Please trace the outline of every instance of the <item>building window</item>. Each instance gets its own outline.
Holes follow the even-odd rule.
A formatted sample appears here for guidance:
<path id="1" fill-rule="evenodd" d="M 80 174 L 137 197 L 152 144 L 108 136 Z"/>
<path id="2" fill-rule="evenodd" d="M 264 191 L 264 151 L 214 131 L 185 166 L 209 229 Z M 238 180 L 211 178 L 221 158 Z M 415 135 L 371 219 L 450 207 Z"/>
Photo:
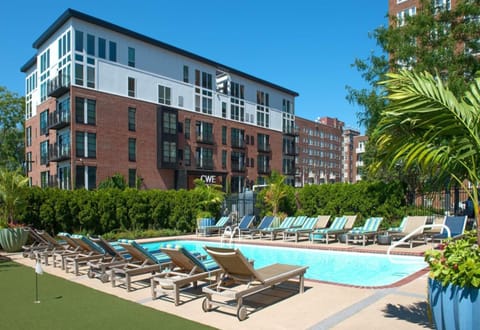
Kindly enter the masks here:
<path id="1" fill-rule="evenodd" d="M 70 166 L 62 166 L 58 168 L 57 177 L 58 183 L 58 187 L 61 189 L 67 189 L 67 190 L 71 189 L 71 171 Z"/>
<path id="2" fill-rule="evenodd" d="M 75 112 L 76 122 L 78 123 L 90 125 L 96 125 L 96 102 L 95 100 L 80 98 L 82 97 L 75 97 Z"/>
<path id="3" fill-rule="evenodd" d="M 159 85 L 158 86 L 158 103 L 168 105 L 172 104 L 171 103 L 171 89 L 172 88 Z"/>
<path id="4" fill-rule="evenodd" d="M 136 129 L 136 109 L 131 107 L 129 107 L 128 110 L 128 130 L 131 131 L 135 131 Z"/>
<path id="5" fill-rule="evenodd" d="M 232 151 L 231 154 L 231 167 L 232 171 L 238 172 L 242 172 L 245 171 L 245 161 L 246 161 L 245 157 L 245 153 L 243 152 Z"/>
<path id="6" fill-rule="evenodd" d="M 259 174 L 269 174 L 270 172 L 270 170 L 269 157 L 265 155 L 259 155 L 257 158 L 258 175 Z"/>
<path id="7" fill-rule="evenodd" d="M 26 146 L 29 147 L 32 145 L 32 131 L 31 126 L 27 126 L 29 127 L 26 127 Z"/>
<path id="8" fill-rule="evenodd" d="M 82 132 L 76 131 L 76 156 L 79 157 L 92 158 L 96 158 L 96 133 L 92 133 Z"/>
<path id="9" fill-rule="evenodd" d="M 49 181 L 50 175 L 49 171 L 44 171 L 40 173 L 41 178 L 41 188 L 45 188 L 49 187 Z"/>
<path id="10" fill-rule="evenodd" d="M 83 52 L 83 43 L 84 45 L 83 36 L 83 32 L 76 30 L 75 33 L 75 50 L 79 52 Z"/>
<path id="11" fill-rule="evenodd" d="M 128 183 L 129 187 L 134 188 L 138 187 L 137 186 L 136 184 L 137 178 L 137 176 L 136 169 L 129 169 L 128 172 Z"/>
<path id="12" fill-rule="evenodd" d="M 109 41 L 109 60 L 115 62 L 117 61 L 117 54 L 116 49 L 117 51 L 116 43 L 112 41 Z"/>
<path id="13" fill-rule="evenodd" d="M 185 119 L 184 129 L 185 139 L 190 139 L 190 126 L 191 120 L 189 119 Z"/>
<path id="14" fill-rule="evenodd" d="M 226 126 L 222 126 L 222 144 L 225 145 L 227 144 L 227 128 Z"/>
<path id="15" fill-rule="evenodd" d="M 203 169 L 212 170 L 213 168 L 213 150 L 209 148 L 200 147 L 196 149 L 196 167 L 199 169 Z"/>
<path id="16" fill-rule="evenodd" d="M 197 142 L 213 144 L 213 125 L 214 124 L 201 121 L 197 121 L 196 124 L 196 136 Z"/>
<path id="17" fill-rule="evenodd" d="M 96 167 L 90 166 L 76 166 L 76 179 L 75 184 L 77 189 L 85 188 L 86 189 L 95 189 L 96 187 Z"/>
<path id="18" fill-rule="evenodd" d="M 257 136 L 258 146 L 258 151 L 263 152 L 269 152 L 270 150 L 269 135 L 259 133 Z"/>
<path id="19" fill-rule="evenodd" d="M 128 48 L 128 66 L 133 67 L 135 67 L 135 48 L 129 47 Z"/>
<path id="20" fill-rule="evenodd" d="M 176 142 L 167 141 L 163 141 L 163 162 L 166 163 L 170 163 L 175 164 L 177 160 L 177 146 Z"/>
<path id="21" fill-rule="evenodd" d="M 186 147 L 184 150 L 184 160 L 185 166 L 190 166 L 191 164 L 191 151 L 189 147 Z"/>
<path id="22" fill-rule="evenodd" d="M 128 96 L 133 97 L 135 97 L 135 78 L 129 77 L 128 78 Z"/>
<path id="23" fill-rule="evenodd" d="M 87 87 L 91 88 L 95 88 L 95 68 L 90 66 L 87 66 Z"/>
<path id="24" fill-rule="evenodd" d="M 195 89 L 195 111 L 199 112 L 201 111 L 207 114 L 212 114 L 212 105 L 213 107 L 212 93 L 213 79 L 211 73 L 202 72 L 198 70 L 195 70 L 195 85 L 197 86 Z"/>
<path id="25" fill-rule="evenodd" d="M 87 34 L 87 54 L 90 55 L 95 56 L 95 38 L 93 35 Z"/>
<path id="26" fill-rule="evenodd" d="M 227 150 L 222 150 L 222 169 L 226 169 L 227 165 Z"/>
<path id="27" fill-rule="evenodd" d="M 128 157 L 129 161 L 136 161 L 136 139 L 134 138 L 129 138 L 128 141 Z"/>
<path id="28" fill-rule="evenodd" d="M 27 172 L 31 172 L 32 170 L 32 162 L 33 164 L 32 157 L 32 152 L 28 152 L 27 154 L 26 152 L 26 161 L 25 168 Z"/>
<path id="29" fill-rule="evenodd" d="M 98 38 L 98 57 L 104 59 L 106 59 L 106 40 L 102 38 Z"/>
<path id="30" fill-rule="evenodd" d="M 189 67 L 186 65 L 184 65 L 183 68 L 183 80 L 185 83 L 189 83 Z"/>
<path id="31" fill-rule="evenodd" d="M 245 135 L 244 130 L 235 128 L 232 128 L 231 131 L 231 143 L 232 147 L 240 148 L 244 148 L 245 146 Z"/>
<path id="32" fill-rule="evenodd" d="M 49 111 L 48 109 L 40 113 L 40 134 L 42 135 L 46 135 L 48 132 L 47 125 L 48 127 L 48 117 Z"/>
<path id="33" fill-rule="evenodd" d="M 75 63 L 75 84 L 81 86 L 83 86 L 84 82 L 83 65 L 78 63 Z"/>
<path id="34" fill-rule="evenodd" d="M 173 134 L 173 135 L 177 133 L 177 117 L 176 113 L 172 112 L 164 112 L 163 115 L 163 134 Z"/>
<path id="35" fill-rule="evenodd" d="M 40 143 L 40 165 L 44 165 L 48 164 L 48 156 L 49 144 L 48 140 Z"/>
<path id="36" fill-rule="evenodd" d="M 227 104 L 226 102 L 222 102 L 222 118 L 227 118 Z"/>

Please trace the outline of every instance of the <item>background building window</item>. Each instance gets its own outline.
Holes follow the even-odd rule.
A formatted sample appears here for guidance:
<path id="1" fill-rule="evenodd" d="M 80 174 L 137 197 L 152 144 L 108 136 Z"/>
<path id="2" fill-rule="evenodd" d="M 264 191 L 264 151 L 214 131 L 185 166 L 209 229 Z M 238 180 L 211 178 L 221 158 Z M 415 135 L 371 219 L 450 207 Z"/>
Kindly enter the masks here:
<path id="1" fill-rule="evenodd" d="M 135 48 L 129 47 L 128 48 L 128 66 L 133 67 L 135 67 Z"/>
<path id="2" fill-rule="evenodd" d="M 158 86 L 158 103 L 167 105 L 171 105 L 171 89 L 172 88 L 159 85 Z"/>
<path id="3" fill-rule="evenodd" d="M 129 161 L 136 161 L 136 139 L 134 138 L 129 138 L 128 141 L 128 157 Z"/>
<path id="4" fill-rule="evenodd" d="M 133 97 L 135 97 L 135 78 L 129 77 L 128 78 L 128 96 Z"/>
<path id="5" fill-rule="evenodd" d="M 131 107 L 129 107 L 128 110 L 128 130 L 131 131 L 135 131 L 136 129 L 136 109 Z"/>

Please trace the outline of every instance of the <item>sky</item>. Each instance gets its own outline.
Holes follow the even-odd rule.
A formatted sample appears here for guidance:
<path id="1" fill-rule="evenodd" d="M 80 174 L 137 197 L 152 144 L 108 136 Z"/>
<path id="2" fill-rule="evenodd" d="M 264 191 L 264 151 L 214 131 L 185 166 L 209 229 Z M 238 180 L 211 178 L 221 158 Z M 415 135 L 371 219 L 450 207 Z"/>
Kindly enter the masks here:
<path id="1" fill-rule="evenodd" d="M 363 130 L 358 123 L 358 113 L 361 109 L 346 100 L 346 85 L 359 89 L 367 87 L 359 72 L 351 66 L 356 58 L 365 59 L 373 52 L 380 55 L 380 50 L 369 36 L 376 28 L 387 23 L 388 0 L 370 0 L 366 1 L 350 0 L 337 1 L 325 0 L 299 0 L 295 1 L 265 0 L 220 1 L 216 0 L 143 0 L 137 1 L 115 0 L 58 0 L 3 1 L 0 13 L 0 43 L 3 49 L 0 53 L 0 85 L 23 96 L 25 92 L 24 83 L 25 76 L 19 69 L 37 52 L 31 45 L 68 7 L 77 10 L 204 57 L 297 92 L 300 96 L 295 99 L 295 112 L 297 116 L 312 120 L 325 116 L 337 118 L 345 123 L 347 127 Z"/>

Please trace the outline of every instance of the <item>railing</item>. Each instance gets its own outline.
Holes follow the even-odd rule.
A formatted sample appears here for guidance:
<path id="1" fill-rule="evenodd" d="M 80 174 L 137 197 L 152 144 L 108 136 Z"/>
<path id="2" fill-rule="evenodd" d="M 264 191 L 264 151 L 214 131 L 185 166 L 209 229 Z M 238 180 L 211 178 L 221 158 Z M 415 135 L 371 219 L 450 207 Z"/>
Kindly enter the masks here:
<path id="1" fill-rule="evenodd" d="M 54 143 L 56 144 L 51 144 L 49 147 L 49 161 L 54 162 L 70 159 L 71 155 L 70 154 L 70 145 L 68 144 L 60 144 Z"/>
<path id="2" fill-rule="evenodd" d="M 283 128 L 283 133 L 289 135 L 295 135 L 293 136 L 299 135 L 299 131 L 298 127 L 294 127 L 288 126 Z"/>
<path id="3" fill-rule="evenodd" d="M 214 142 L 213 134 L 200 134 L 196 136 L 196 141 L 200 143 L 211 144 L 215 143 Z"/>
<path id="4" fill-rule="evenodd" d="M 245 147 L 245 142 L 242 140 L 232 140 L 231 145 L 234 148 L 244 149 Z"/>
<path id="5" fill-rule="evenodd" d="M 70 123 L 70 112 L 66 110 L 62 110 L 60 111 L 53 111 L 55 112 L 49 114 L 48 117 L 48 129 L 60 129 L 69 125 Z"/>
<path id="6" fill-rule="evenodd" d="M 204 160 L 197 162 L 196 167 L 198 169 L 213 170 L 213 160 Z"/>
<path id="7" fill-rule="evenodd" d="M 270 153 L 271 151 L 271 146 L 268 144 L 258 144 L 258 148 L 257 151 L 260 152 Z"/>
<path id="8" fill-rule="evenodd" d="M 245 172 L 246 167 L 244 166 L 246 165 L 242 165 L 237 163 L 232 163 L 231 170 L 234 172 Z"/>
<path id="9" fill-rule="evenodd" d="M 425 229 L 425 228 L 429 228 L 440 227 L 446 229 L 447 233 L 447 237 L 450 238 L 451 236 L 451 232 L 449 227 L 443 224 L 426 224 L 428 225 L 424 225 L 420 226 L 410 233 L 401 239 L 390 246 L 387 251 L 387 255 L 389 259 L 390 262 L 395 263 L 412 263 L 410 262 L 406 262 L 394 261 L 394 259 L 392 259 L 391 251 L 396 247 L 404 243 L 410 238 L 414 236 Z"/>
<path id="10" fill-rule="evenodd" d="M 47 88 L 47 95 L 49 96 L 58 97 L 69 91 L 70 83 L 70 77 L 67 75 L 60 75 L 56 77 L 51 79 L 48 83 Z"/>

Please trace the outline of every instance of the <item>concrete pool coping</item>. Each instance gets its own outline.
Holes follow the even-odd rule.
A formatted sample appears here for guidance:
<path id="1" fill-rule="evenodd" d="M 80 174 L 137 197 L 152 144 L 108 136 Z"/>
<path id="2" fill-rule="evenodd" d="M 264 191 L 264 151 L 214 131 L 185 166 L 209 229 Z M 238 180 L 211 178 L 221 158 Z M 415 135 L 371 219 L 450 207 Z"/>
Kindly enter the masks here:
<path id="1" fill-rule="evenodd" d="M 426 300 L 427 272 L 420 273 L 415 277 L 396 285 L 383 288 L 366 288 L 346 286 L 307 280 L 305 293 L 299 295 L 288 283 L 252 296 L 246 303 L 256 308 L 249 308 L 249 317 L 243 322 L 239 322 L 231 310 L 221 309 L 207 313 L 203 312 L 201 306 L 202 299 L 197 291 L 198 297 L 193 299 L 182 295 L 181 300 L 185 302 L 176 308 L 172 302 L 165 299 L 151 300 L 149 287 L 138 287 L 134 292 L 127 292 L 124 288 L 118 287 L 112 288 L 110 283 L 102 283 L 96 279 L 89 279 L 86 275 L 76 276 L 51 266 L 43 266 L 44 271 L 95 289 L 156 309 L 218 328 L 223 329 L 359 329 L 367 328 L 372 329 L 392 328 L 397 329 L 423 329 L 432 327 L 428 321 Z M 262 244 L 273 245 L 305 247 L 304 245 L 315 245 L 310 248 L 325 248 L 324 244 L 306 242 L 260 241 Z M 349 246 L 347 250 L 352 251 L 384 253 L 388 247 L 371 245 L 365 247 Z M 422 245 L 411 249 L 399 249 L 401 254 L 420 255 L 431 246 Z M 34 268 L 34 260 L 24 258 L 19 254 L 8 254 L 12 260 Z M 195 236 L 168 237 L 168 239 L 218 240 L 218 238 L 203 238 Z M 347 248 L 337 243 L 327 245 L 328 249 L 341 250 Z M 138 241 L 158 241 L 158 238 Z"/>

